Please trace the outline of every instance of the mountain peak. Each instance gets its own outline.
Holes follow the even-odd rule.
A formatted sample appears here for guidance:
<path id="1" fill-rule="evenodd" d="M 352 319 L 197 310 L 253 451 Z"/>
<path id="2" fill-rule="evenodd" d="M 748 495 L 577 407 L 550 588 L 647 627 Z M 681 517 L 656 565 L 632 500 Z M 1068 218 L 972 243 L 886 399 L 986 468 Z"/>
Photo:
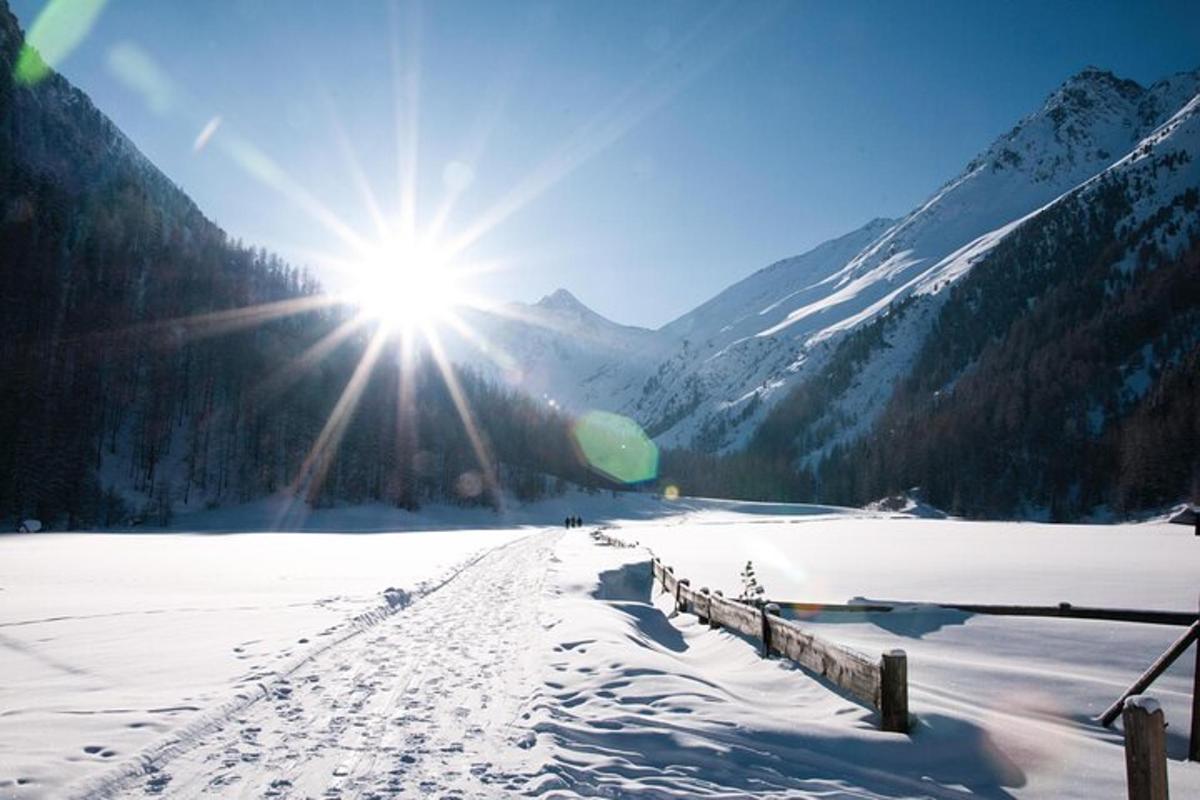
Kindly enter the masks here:
<path id="1" fill-rule="evenodd" d="M 1089 64 L 1065 81 L 1051 98 L 1078 97 L 1078 90 L 1106 93 L 1111 91 L 1126 99 L 1136 99 L 1145 92 L 1145 88 L 1133 80 L 1119 77 L 1112 72 Z"/>
<path id="2" fill-rule="evenodd" d="M 540 308 L 553 311 L 567 311 L 577 313 L 594 314 L 591 310 L 570 292 L 564 288 L 559 288 L 553 292 L 541 298 L 535 305 Z"/>
<path id="3" fill-rule="evenodd" d="M 559 288 L 531 305 L 521 305 L 539 315 L 552 318 L 554 323 L 560 325 L 565 324 L 580 330 L 585 328 L 594 331 L 619 331 L 623 335 L 631 335 L 640 337 L 649 332 L 644 328 L 626 325 L 613 321 L 588 307 L 567 289 Z"/>

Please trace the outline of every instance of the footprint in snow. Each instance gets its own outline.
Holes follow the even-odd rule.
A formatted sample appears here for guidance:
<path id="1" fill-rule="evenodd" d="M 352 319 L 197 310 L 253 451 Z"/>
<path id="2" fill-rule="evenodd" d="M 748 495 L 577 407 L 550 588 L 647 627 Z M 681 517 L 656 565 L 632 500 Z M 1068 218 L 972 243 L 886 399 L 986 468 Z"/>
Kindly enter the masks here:
<path id="1" fill-rule="evenodd" d="M 151 795 L 155 795 L 162 794 L 166 787 L 171 782 L 172 778 L 168 773 L 157 773 L 146 782 L 146 794 Z"/>

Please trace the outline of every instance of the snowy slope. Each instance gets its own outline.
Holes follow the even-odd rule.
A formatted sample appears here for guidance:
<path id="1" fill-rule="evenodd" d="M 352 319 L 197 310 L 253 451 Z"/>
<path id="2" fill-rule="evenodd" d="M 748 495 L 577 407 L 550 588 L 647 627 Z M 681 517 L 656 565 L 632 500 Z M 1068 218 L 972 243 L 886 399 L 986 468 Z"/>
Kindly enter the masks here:
<path id="1" fill-rule="evenodd" d="M 839 420 L 838 431 L 815 450 L 801 454 L 802 462 L 810 466 L 836 446 L 867 432 L 889 398 L 894 382 L 910 370 L 925 338 L 930 335 L 941 304 L 946 298 L 945 288 L 977 266 L 987 266 L 990 254 L 1020 227 L 1064 203 L 1082 203 L 1085 208 L 1107 186 L 1122 186 L 1134 210 L 1119 224 L 1132 230 L 1158 215 L 1158 223 L 1147 228 L 1141 241 L 1152 241 L 1168 253 L 1177 255 L 1190 237 L 1200 235 L 1200 223 L 1176 201 L 1186 192 L 1200 188 L 1200 96 L 1194 95 L 1161 125 L 1145 131 L 1150 119 L 1143 116 L 1138 131 L 1146 134 L 1109 166 L 1040 208 L 981 236 L 916 275 L 904 289 L 915 297 L 910 305 L 892 314 L 886 321 L 882 343 L 856 366 L 856 377 L 851 387 L 827 405 L 823 420 Z M 1197 92 L 1197 73 L 1158 84 L 1140 101 L 1138 108 L 1162 108 L 1161 97 L 1175 97 L 1180 83 Z M 1131 242 L 1122 261 L 1133 264 L 1141 242 Z"/>
<path id="2" fill-rule="evenodd" d="M 725 349 L 785 319 L 793 300 L 817 289 L 849 259 L 885 231 L 894 221 L 877 218 L 858 230 L 822 244 L 804 254 L 777 262 L 737 283 L 689 313 L 655 331 L 616 323 L 594 312 L 563 288 L 532 304 L 512 304 L 494 309 L 461 312 L 465 327 L 451 326 L 443 335 L 451 358 L 523 391 L 573 410 L 600 408 L 624 411 L 649 425 L 660 422 L 664 406 L 669 409 L 679 398 L 677 391 L 672 398 L 662 392 L 670 374 L 690 368 L 698 360 L 724 354 Z M 770 366 L 758 364 L 753 353 L 744 367 L 753 373 L 770 374 Z M 742 375 L 742 383 L 752 384 L 752 378 Z M 721 362 L 727 369 L 733 358 Z"/>
<path id="3" fill-rule="evenodd" d="M 819 294 L 832 277 L 851 259 L 885 233 L 896 221 L 878 218 L 854 231 L 824 243 L 801 255 L 779 261 L 736 283 L 710 300 L 665 326 L 662 330 L 681 340 L 687 338 L 711 353 L 784 322 L 793 308 L 814 293 Z"/>

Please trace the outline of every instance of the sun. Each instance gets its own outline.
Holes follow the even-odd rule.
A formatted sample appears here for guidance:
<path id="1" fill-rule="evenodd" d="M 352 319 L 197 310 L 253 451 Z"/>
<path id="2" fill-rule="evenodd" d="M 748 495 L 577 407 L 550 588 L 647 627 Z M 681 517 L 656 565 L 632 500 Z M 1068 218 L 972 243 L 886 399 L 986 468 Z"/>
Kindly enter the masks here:
<path id="1" fill-rule="evenodd" d="M 443 318 L 464 302 L 458 271 L 437 247 L 415 239 L 405 240 L 388 241 L 355 268 L 354 285 L 350 293 L 350 301 L 359 306 L 364 314 L 397 329 L 427 326 Z"/>

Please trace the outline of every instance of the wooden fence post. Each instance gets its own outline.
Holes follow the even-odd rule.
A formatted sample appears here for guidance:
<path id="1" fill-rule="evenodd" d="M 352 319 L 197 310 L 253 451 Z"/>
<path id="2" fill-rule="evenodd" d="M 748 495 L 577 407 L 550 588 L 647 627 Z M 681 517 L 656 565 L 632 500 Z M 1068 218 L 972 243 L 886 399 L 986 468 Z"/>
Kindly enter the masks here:
<path id="1" fill-rule="evenodd" d="M 710 628 L 720 628 L 720 623 L 712 615 L 712 599 L 710 596 L 709 605 L 709 618 L 708 622 Z M 720 590 L 714 590 L 713 595 L 723 598 L 723 592 Z"/>
<path id="2" fill-rule="evenodd" d="M 881 672 L 880 706 L 881 728 L 885 731 L 906 733 L 909 727 L 907 673 L 907 659 L 905 650 L 896 649 L 883 654 L 880 666 Z"/>
<path id="3" fill-rule="evenodd" d="M 762 641 L 761 657 L 766 658 L 770 656 L 772 646 L 769 616 L 780 616 L 780 609 L 778 605 L 773 603 L 768 603 L 760 606 L 761 632 L 760 637 Z"/>
<path id="4" fill-rule="evenodd" d="M 1195 762 L 1200 760 L 1200 640 L 1196 641 L 1195 664 L 1191 713 L 1189 748 L 1188 759 Z M 1200 521 L 1200 512 L 1196 518 Z"/>
<path id="5" fill-rule="evenodd" d="M 1128 800 L 1167 800 L 1168 796 L 1165 726 L 1163 713 L 1157 701 L 1147 695 L 1134 695 L 1125 700 L 1122 713 L 1125 732 L 1125 748 Z"/>
<path id="6" fill-rule="evenodd" d="M 710 590 L 706 587 L 701 587 L 700 592 L 702 596 L 701 601 L 696 604 L 696 613 L 701 624 L 708 624 L 711 617 L 711 601 Z"/>
<path id="7" fill-rule="evenodd" d="M 676 611 L 679 613 L 685 613 L 687 610 L 687 601 L 683 596 L 683 586 L 690 586 L 690 579 L 684 578 L 677 581 L 675 600 Z"/>

